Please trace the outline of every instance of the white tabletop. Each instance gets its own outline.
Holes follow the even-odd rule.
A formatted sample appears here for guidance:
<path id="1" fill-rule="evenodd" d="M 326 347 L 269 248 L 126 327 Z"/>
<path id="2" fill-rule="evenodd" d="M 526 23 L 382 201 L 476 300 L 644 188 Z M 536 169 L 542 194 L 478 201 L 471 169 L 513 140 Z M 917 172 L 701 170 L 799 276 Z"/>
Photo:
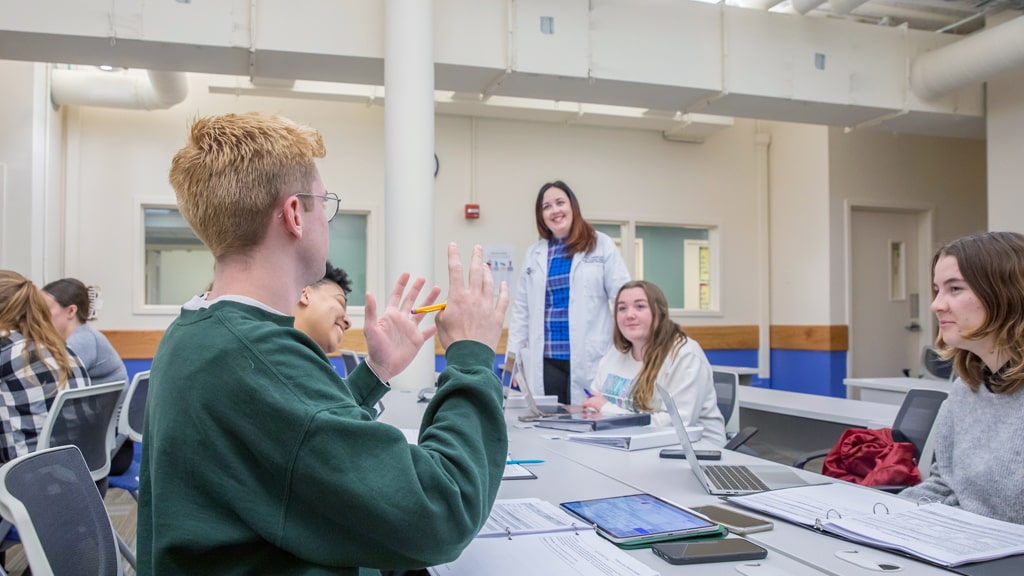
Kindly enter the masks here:
<path id="1" fill-rule="evenodd" d="M 746 367 L 731 366 L 719 365 L 712 365 L 713 370 L 725 371 L 732 372 L 736 373 L 740 375 L 758 375 L 758 368 Z"/>
<path id="2" fill-rule="evenodd" d="M 690 507 L 722 502 L 719 498 L 707 494 L 690 469 L 687 460 L 660 459 L 657 449 L 623 452 L 586 444 L 548 439 L 548 447 L 551 452 L 572 460 L 597 473 L 608 476 L 641 492 L 649 493 L 683 506 Z M 854 550 L 903 567 L 901 574 L 920 575 L 943 574 L 948 573 L 937 567 L 901 556 L 817 533 L 811 530 L 773 518 L 773 530 L 750 534 L 744 537 L 769 550 L 769 559 L 780 564 L 782 559 L 799 563 L 803 569 L 812 569 L 826 574 L 845 575 L 868 574 L 869 572 L 837 557 L 835 553 L 841 550 Z M 758 458 L 725 450 L 721 464 L 772 464 Z M 810 482 L 830 482 L 834 480 L 807 471 L 797 470 L 799 474 Z M 521 437 L 523 433 L 510 431 L 510 436 Z M 716 574 L 727 574 L 732 572 L 721 568 Z"/>
<path id="3" fill-rule="evenodd" d="M 891 426 L 900 407 L 887 404 L 762 388 L 744 386 L 738 389 L 739 407 L 745 408 L 859 427 L 874 428 Z"/>
<path id="4" fill-rule="evenodd" d="M 952 381 L 921 378 L 897 377 L 877 377 L 873 378 L 844 378 L 844 384 L 848 387 L 858 387 L 901 392 L 905 392 L 911 389 L 926 389 L 950 392 L 953 385 Z"/>
<path id="5" fill-rule="evenodd" d="M 500 499 L 536 497 L 553 503 L 638 493 L 644 490 L 561 454 L 559 449 L 567 447 L 588 448 L 568 441 L 547 439 L 554 431 L 521 427 L 516 417 L 521 411 L 508 411 L 509 453 L 513 459 L 542 459 L 544 464 L 525 466 L 536 474 L 537 478 L 529 480 L 507 480 L 502 482 L 498 494 Z M 718 576 L 724 574 L 737 574 L 735 566 L 751 562 L 728 562 L 673 566 L 656 557 L 649 548 L 625 551 L 633 557 L 654 569 L 664 576 Z M 381 419 L 405 429 L 417 428 L 427 403 L 415 403 L 415 394 L 397 390 L 384 398 L 387 409 Z M 769 556 L 763 560 L 753 561 L 778 574 L 797 576 L 812 576 L 826 573 L 770 549 Z M 627 455 L 613 450 L 598 448 L 597 455 L 614 456 Z M 664 498 L 684 505 L 688 503 L 685 499 Z M 657 457 L 657 450 L 647 450 L 645 455 Z M 524 558 L 524 574 L 528 573 L 529 560 Z M 709 503 L 714 500 L 705 494 L 702 502 Z M 638 462 L 650 462 L 649 458 L 638 458 Z M 655 468 L 655 472 L 664 474 L 664 470 Z M 592 460 L 602 461 L 599 457 Z"/>
<path id="6" fill-rule="evenodd" d="M 542 459 L 544 464 L 527 466 L 539 477 L 533 480 L 508 480 L 501 483 L 498 498 L 537 497 L 556 504 L 565 501 L 644 492 L 684 506 L 693 506 L 721 502 L 718 498 L 708 495 L 689 469 L 688 461 L 658 458 L 658 449 L 627 452 L 551 438 L 566 435 L 555 431 L 527 428 L 516 419 L 517 411 L 508 411 L 509 454 L 516 459 Z M 945 574 L 939 568 L 900 556 L 824 535 L 774 518 L 774 529 L 752 534 L 746 537 L 769 550 L 769 557 L 760 561 L 770 572 L 797 576 L 819 574 L 871 576 L 869 572 L 837 557 L 835 553 L 841 550 L 855 550 L 903 567 L 901 574 L 916 575 Z M 629 554 L 667 576 L 682 574 L 694 576 L 732 574 L 741 562 L 672 566 L 655 557 L 648 549 L 629 551 Z M 391 393 L 385 398 L 388 408 L 383 419 L 405 428 L 417 428 L 425 404 L 415 404 L 415 394 Z M 724 450 L 723 463 L 766 463 L 762 459 Z M 797 472 L 811 481 L 832 481 L 807 471 Z"/>

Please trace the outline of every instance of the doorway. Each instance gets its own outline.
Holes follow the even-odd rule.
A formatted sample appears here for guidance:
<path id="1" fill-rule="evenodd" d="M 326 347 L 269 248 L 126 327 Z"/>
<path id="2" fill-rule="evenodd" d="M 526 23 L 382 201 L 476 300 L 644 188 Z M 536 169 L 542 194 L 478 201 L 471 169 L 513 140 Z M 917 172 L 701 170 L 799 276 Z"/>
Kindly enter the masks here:
<path id="1" fill-rule="evenodd" d="M 920 373 L 920 354 L 923 345 L 930 342 L 934 324 L 929 310 L 930 294 L 931 210 L 927 209 L 869 206 L 849 206 L 849 230 L 847 250 L 848 274 L 848 311 L 850 338 L 848 377 L 903 377 L 905 369 L 915 378 Z"/>

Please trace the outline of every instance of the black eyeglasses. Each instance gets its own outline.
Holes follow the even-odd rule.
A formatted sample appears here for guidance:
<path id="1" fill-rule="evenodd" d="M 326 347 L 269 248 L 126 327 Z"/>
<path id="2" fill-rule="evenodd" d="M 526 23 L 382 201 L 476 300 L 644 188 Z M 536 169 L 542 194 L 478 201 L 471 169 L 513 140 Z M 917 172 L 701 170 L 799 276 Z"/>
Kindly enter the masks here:
<path id="1" fill-rule="evenodd" d="M 310 193 L 298 193 L 294 196 L 306 196 L 323 199 L 323 210 L 328 223 L 337 215 L 340 205 L 340 197 L 332 193 L 327 193 L 323 195 L 317 195 Z"/>

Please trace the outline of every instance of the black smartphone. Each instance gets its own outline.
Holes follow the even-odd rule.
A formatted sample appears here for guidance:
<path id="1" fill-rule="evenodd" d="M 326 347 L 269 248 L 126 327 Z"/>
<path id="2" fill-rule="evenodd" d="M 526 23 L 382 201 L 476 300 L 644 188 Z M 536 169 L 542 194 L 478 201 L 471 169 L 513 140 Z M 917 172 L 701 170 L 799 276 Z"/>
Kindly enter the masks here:
<path id="1" fill-rule="evenodd" d="M 660 458 L 677 459 L 686 459 L 686 453 L 683 449 L 669 448 L 665 448 L 660 451 Z M 694 450 L 698 460 L 721 460 L 722 456 L 722 452 L 717 450 Z"/>
<path id="2" fill-rule="evenodd" d="M 728 538 L 719 540 L 696 542 L 669 542 L 657 543 L 652 546 L 653 553 L 673 565 L 764 559 L 767 555 L 766 549 L 741 538 Z"/>
<path id="3" fill-rule="evenodd" d="M 741 535 L 773 529 L 773 522 L 718 505 L 706 505 L 691 509 L 728 528 L 730 532 Z"/>

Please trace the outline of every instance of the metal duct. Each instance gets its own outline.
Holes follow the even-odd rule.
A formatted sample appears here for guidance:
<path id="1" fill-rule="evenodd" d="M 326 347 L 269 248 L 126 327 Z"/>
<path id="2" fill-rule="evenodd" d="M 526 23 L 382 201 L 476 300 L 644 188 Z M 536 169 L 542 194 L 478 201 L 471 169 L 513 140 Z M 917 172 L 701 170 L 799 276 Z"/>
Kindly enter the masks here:
<path id="1" fill-rule="evenodd" d="M 866 3 L 869 0 L 828 0 L 830 11 L 835 14 L 848 14 L 858 7 Z"/>
<path id="2" fill-rule="evenodd" d="M 791 0 L 791 7 L 797 12 L 804 15 L 824 4 L 826 0 Z"/>
<path id="3" fill-rule="evenodd" d="M 51 99 L 55 106 L 69 105 L 148 110 L 167 109 L 183 101 L 189 92 L 186 74 L 179 72 L 148 71 L 148 77 L 99 71 L 60 69 L 51 70 Z"/>
<path id="4" fill-rule="evenodd" d="M 1024 67 L 1024 16 L 1018 16 L 1012 20 L 954 43 L 919 56 L 911 63 L 910 80 L 912 89 L 922 99 L 931 100 L 953 91 L 988 80 L 1012 69 Z"/>

